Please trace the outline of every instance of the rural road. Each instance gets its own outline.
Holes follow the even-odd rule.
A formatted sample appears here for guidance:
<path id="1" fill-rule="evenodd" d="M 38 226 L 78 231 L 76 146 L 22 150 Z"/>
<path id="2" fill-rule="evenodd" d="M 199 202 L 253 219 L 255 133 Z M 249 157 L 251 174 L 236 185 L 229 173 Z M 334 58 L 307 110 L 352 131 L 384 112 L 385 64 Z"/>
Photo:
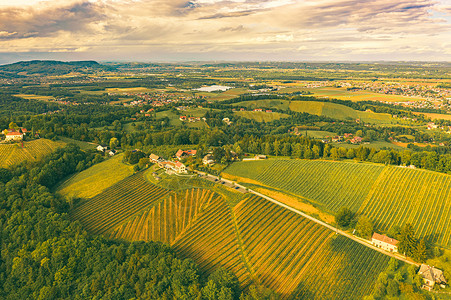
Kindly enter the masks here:
<path id="1" fill-rule="evenodd" d="M 315 218 L 302 212 L 283 203 L 263 194 L 253 190 L 245 187 L 241 185 L 236 182 L 229 180 L 225 180 L 229 183 L 240 189 L 247 190 L 247 191 L 263 198 L 277 205 L 287 209 L 310 220 L 328 228 L 333 231 L 337 233 L 347 237 L 365 246 L 381 253 L 397 259 L 412 265 L 419 266 L 419 264 L 409 260 L 398 254 L 394 254 L 376 247 L 370 243 L 366 240 L 355 236 L 351 234 L 341 230 L 333 226 Z M 220 177 L 203 172 L 196 172 L 199 174 L 204 174 L 208 177 L 218 179 L 217 183 L 220 181 Z"/>

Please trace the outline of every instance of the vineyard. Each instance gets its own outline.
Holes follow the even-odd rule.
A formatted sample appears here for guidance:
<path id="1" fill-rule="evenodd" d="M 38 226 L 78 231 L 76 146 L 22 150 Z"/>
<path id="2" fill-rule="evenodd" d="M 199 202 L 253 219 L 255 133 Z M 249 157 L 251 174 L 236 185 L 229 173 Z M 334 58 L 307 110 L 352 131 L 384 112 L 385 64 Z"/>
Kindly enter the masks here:
<path id="1" fill-rule="evenodd" d="M 276 291 L 286 298 L 294 295 L 296 298 L 335 299 L 352 299 L 370 293 L 377 276 L 387 265 L 388 257 L 342 236 L 336 236 L 334 232 L 320 225 L 254 195 L 248 195 L 232 208 L 228 205 L 223 196 L 210 190 L 197 188 L 191 188 L 176 193 L 165 190 L 147 183 L 141 172 L 120 182 L 75 208 L 71 214 L 71 218 L 79 220 L 89 232 L 105 234 L 111 238 L 133 241 L 159 241 L 171 244 L 181 257 L 193 259 L 199 266 L 202 273 L 209 274 L 219 267 L 224 267 L 236 274 L 243 288 L 253 283 L 261 284 Z"/>
<path id="2" fill-rule="evenodd" d="M 255 181 L 254 185 L 259 183 L 274 188 L 297 195 L 318 206 L 328 211 L 336 212 L 342 207 L 346 207 L 364 214 L 370 217 L 376 225 L 376 229 L 383 232 L 395 225 L 402 225 L 407 222 L 412 223 L 418 236 L 430 238 L 445 246 L 449 246 L 451 242 L 451 226 L 449 222 L 451 218 L 451 176 L 428 171 L 394 167 L 386 167 L 378 165 L 341 162 L 305 160 L 269 160 L 267 161 L 255 161 L 235 163 L 226 170 L 227 176 L 248 178 Z M 277 177 L 273 174 L 282 174 Z"/>
<path id="3" fill-rule="evenodd" d="M 256 196 L 251 196 L 234 208 L 240 235 L 249 261 L 260 283 L 286 296 L 295 294 L 297 299 L 355 299 L 370 293 L 376 277 L 387 265 L 388 257 L 342 236 L 336 236 L 334 232 L 316 223 Z"/>
<path id="4" fill-rule="evenodd" d="M 23 143 L 23 149 L 21 144 L 0 144 L 0 167 L 8 167 L 21 162 L 26 161 L 33 161 L 38 160 L 54 151 L 56 149 L 65 145 L 64 143 L 60 142 L 55 142 L 50 140 L 44 139 L 35 140 Z"/>
<path id="5" fill-rule="evenodd" d="M 96 196 L 84 202 L 77 206 L 71 211 L 70 215 L 72 219 L 80 221 L 84 228 L 90 232 L 96 234 L 109 234 L 119 225 L 136 214 L 162 200 L 170 191 L 153 185 L 149 183 L 143 177 L 143 173 L 141 172 L 127 178 L 112 186 Z"/>
<path id="6" fill-rule="evenodd" d="M 122 163 L 123 155 L 120 154 L 93 166 L 75 175 L 67 180 L 58 187 L 57 192 L 67 197 L 91 198 L 100 193 L 107 188 L 113 185 L 123 179 L 133 174 L 133 166 Z"/>

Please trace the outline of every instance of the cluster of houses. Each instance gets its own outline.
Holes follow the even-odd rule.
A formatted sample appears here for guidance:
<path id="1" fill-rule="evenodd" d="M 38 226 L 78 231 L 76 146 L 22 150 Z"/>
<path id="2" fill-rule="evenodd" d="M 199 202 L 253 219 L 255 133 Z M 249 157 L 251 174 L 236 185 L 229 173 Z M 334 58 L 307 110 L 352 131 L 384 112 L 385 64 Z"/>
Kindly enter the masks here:
<path id="1" fill-rule="evenodd" d="M 262 112 L 271 113 L 274 111 L 267 109 L 259 108 L 255 108 L 257 109 L 250 110 L 256 112 Z M 239 111 L 248 111 L 244 108 L 240 108 Z M 232 109 L 233 112 L 234 110 L 234 112 L 238 110 L 234 109 Z"/>
<path id="2" fill-rule="evenodd" d="M 20 127 L 22 128 L 14 129 L 7 129 L 3 130 L 3 132 L 5 136 L 5 142 L 20 141 L 22 141 L 24 136 L 25 135 L 29 132 L 28 131 L 26 128 Z"/>
<path id="3" fill-rule="evenodd" d="M 197 150 L 183 150 L 179 149 L 176 154 L 177 161 L 175 161 L 167 160 L 153 153 L 149 156 L 150 162 L 157 164 L 160 168 L 164 169 L 166 173 L 170 175 L 173 174 L 182 174 L 187 173 L 186 166 L 179 160 L 181 160 L 188 157 L 194 156 L 197 154 Z"/>
<path id="4" fill-rule="evenodd" d="M 422 276 L 424 283 L 423 288 L 430 291 L 434 286 L 435 284 L 439 284 L 441 288 L 445 288 L 447 282 L 442 271 L 432 266 L 422 264 L 418 272 L 418 274 Z M 395 239 L 389 237 L 383 234 L 374 233 L 371 240 L 372 245 L 376 246 L 376 247 L 392 253 L 398 253 L 398 245 L 399 241 Z"/>
<path id="5" fill-rule="evenodd" d="M 108 146 L 98 145 L 96 149 L 97 149 L 97 151 L 104 153 L 108 153 L 109 156 L 114 156 L 117 152 L 117 151 L 113 149 L 109 150 Z"/>
<path id="6" fill-rule="evenodd" d="M 195 123 L 194 122 L 206 121 L 206 118 L 204 117 L 200 118 L 202 117 L 194 117 L 180 116 L 179 119 L 180 121 L 184 122 L 186 121 Z"/>
<path id="7" fill-rule="evenodd" d="M 330 137 L 331 140 L 333 142 L 340 143 L 349 142 L 352 144 L 360 144 L 364 141 L 363 140 L 361 137 L 357 136 L 353 136 L 353 134 L 351 133 L 346 133 L 342 136 L 338 136 Z M 328 138 L 329 138 L 329 137 L 325 137 Z"/>

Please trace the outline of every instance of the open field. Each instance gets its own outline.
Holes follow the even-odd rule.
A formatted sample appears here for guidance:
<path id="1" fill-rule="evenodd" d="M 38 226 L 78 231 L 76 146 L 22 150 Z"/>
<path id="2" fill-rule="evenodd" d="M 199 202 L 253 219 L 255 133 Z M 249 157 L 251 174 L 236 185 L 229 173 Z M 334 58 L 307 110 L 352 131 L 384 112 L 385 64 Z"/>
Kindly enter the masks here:
<path id="1" fill-rule="evenodd" d="M 202 96 L 206 97 L 207 100 L 212 101 L 220 101 L 229 100 L 237 97 L 242 94 L 245 94 L 249 92 L 247 89 L 243 88 L 233 88 L 223 92 L 196 92 L 196 96 Z"/>
<path id="2" fill-rule="evenodd" d="M 166 111 L 157 112 L 156 115 L 157 119 L 162 119 L 160 118 L 168 117 L 171 125 L 176 126 L 180 126 L 185 123 L 187 127 L 200 128 L 205 127 L 206 123 L 203 121 L 194 122 L 190 122 L 186 121 L 184 122 L 180 120 L 180 116 L 184 116 L 203 117 L 209 109 L 205 108 L 191 108 L 185 111 L 178 111 L 178 114 L 168 110 Z"/>
<path id="3" fill-rule="evenodd" d="M 451 246 L 451 225 L 449 221 L 451 217 L 451 176 L 435 172 L 372 164 L 360 163 L 304 160 L 278 160 L 238 162 L 226 169 L 228 175 L 248 178 L 264 185 L 297 195 L 314 205 L 324 210 L 335 213 L 342 207 L 347 207 L 370 217 L 373 221 L 377 230 L 381 232 L 385 232 L 394 225 L 403 225 L 409 221 L 414 227 L 418 236 L 428 238 L 446 247 Z"/>
<path id="4" fill-rule="evenodd" d="M 58 136 L 58 139 L 63 142 L 68 144 L 71 143 L 72 143 L 80 147 L 80 149 L 85 150 L 89 150 L 96 149 L 97 145 L 98 144 L 82 141 L 73 139 L 66 137 Z"/>
<path id="5" fill-rule="evenodd" d="M 149 198 L 147 205 L 138 210 L 133 197 L 124 197 L 130 193 L 138 198 L 149 189 L 140 186 L 158 188 L 150 184 L 142 182 L 141 172 L 119 183 L 98 196 L 76 208 L 71 214 L 72 218 L 79 220 L 90 232 L 103 233 L 110 237 L 135 241 L 161 241 L 172 245 L 180 256 L 193 259 L 199 265 L 202 272 L 209 274 L 219 267 L 225 267 L 236 274 L 243 289 L 253 283 L 261 284 L 272 289 L 281 294 L 284 298 L 295 297 L 323 299 L 350 299 L 369 294 L 379 273 L 386 268 L 388 257 L 342 236 L 336 236 L 334 232 L 303 217 L 254 195 L 246 195 L 238 204 L 228 205 L 224 198 L 228 197 L 206 189 L 193 188 Z"/>
<path id="6" fill-rule="evenodd" d="M 128 93 L 132 94 L 143 93 L 149 93 L 153 91 L 152 89 L 141 87 L 134 87 L 132 88 L 108 88 L 103 92 L 112 93 Z"/>
<path id="7" fill-rule="evenodd" d="M 423 101 L 424 99 L 417 97 L 409 97 L 405 96 L 393 95 L 381 94 L 368 91 L 347 91 L 346 88 L 326 87 L 315 88 L 293 87 L 282 89 L 281 88 L 280 92 L 284 92 L 307 91 L 312 93 L 312 96 L 318 97 L 333 98 L 342 100 L 359 101 L 379 101 L 396 102 L 419 101 Z"/>
<path id="8" fill-rule="evenodd" d="M 233 106 L 239 106 L 239 107 L 243 106 L 249 108 L 249 109 L 262 108 L 274 109 L 287 110 L 289 109 L 289 103 L 291 103 L 287 100 L 269 99 L 265 100 L 262 100 L 246 101 L 235 103 L 234 102 Z"/>
<path id="9" fill-rule="evenodd" d="M 121 154 L 113 157 L 105 161 L 95 165 L 73 176 L 67 180 L 58 187 L 57 192 L 67 197 L 88 198 L 92 198 L 114 184 L 133 174 L 133 166 L 122 163 L 123 155 Z"/>
<path id="10" fill-rule="evenodd" d="M 33 100 L 48 101 L 53 101 L 56 99 L 52 96 L 45 96 L 30 94 L 16 94 L 14 96 L 29 100 Z"/>
<path id="11" fill-rule="evenodd" d="M 54 151 L 56 149 L 65 145 L 65 143 L 61 142 L 55 142 L 50 140 L 44 139 L 37 139 L 39 140 L 27 141 L 23 142 L 23 149 L 21 143 L 11 144 L 0 144 L 0 167 L 8 167 L 21 162 L 26 161 L 33 161 L 38 160 Z"/>
<path id="12" fill-rule="evenodd" d="M 413 112 L 414 114 L 419 115 L 424 115 L 426 117 L 431 119 L 432 120 L 436 119 L 451 120 L 451 115 L 447 114 L 429 113 L 417 112 Z"/>
<path id="13" fill-rule="evenodd" d="M 263 111 L 236 111 L 235 114 L 242 117 L 254 120 L 258 122 L 271 122 L 275 120 L 278 120 L 282 118 L 287 118 L 290 116 L 287 114 L 275 112 L 268 113 Z"/>
<path id="14" fill-rule="evenodd" d="M 359 119 L 365 122 L 372 123 L 382 124 L 386 124 L 397 123 L 390 114 L 375 113 L 370 111 L 358 111 L 346 106 L 334 103 L 325 102 L 309 101 L 292 101 L 290 104 L 290 110 L 298 112 L 305 112 L 310 114 L 319 115 L 342 120 L 350 119 L 354 120 Z"/>

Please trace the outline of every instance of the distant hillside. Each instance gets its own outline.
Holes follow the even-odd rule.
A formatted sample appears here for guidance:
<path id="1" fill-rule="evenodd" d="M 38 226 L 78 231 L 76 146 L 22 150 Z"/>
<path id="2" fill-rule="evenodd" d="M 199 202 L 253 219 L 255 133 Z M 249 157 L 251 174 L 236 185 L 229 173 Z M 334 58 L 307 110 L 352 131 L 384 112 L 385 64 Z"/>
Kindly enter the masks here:
<path id="1" fill-rule="evenodd" d="M 88 73 L 94 71 L 104 70 L 108 70 L 112 68 L 112 67 L 105 66 L 100 64 L 95 61 L 75 61 L 67 62 L 47 60 L 34 60 L 30 61 L 21 61 L 16 63 L 4 65 L 0 65 L 0 72 L 4 75 L 10 75 L 14 76 L 21 75 L 62 75 L 74 72 Z"/>

